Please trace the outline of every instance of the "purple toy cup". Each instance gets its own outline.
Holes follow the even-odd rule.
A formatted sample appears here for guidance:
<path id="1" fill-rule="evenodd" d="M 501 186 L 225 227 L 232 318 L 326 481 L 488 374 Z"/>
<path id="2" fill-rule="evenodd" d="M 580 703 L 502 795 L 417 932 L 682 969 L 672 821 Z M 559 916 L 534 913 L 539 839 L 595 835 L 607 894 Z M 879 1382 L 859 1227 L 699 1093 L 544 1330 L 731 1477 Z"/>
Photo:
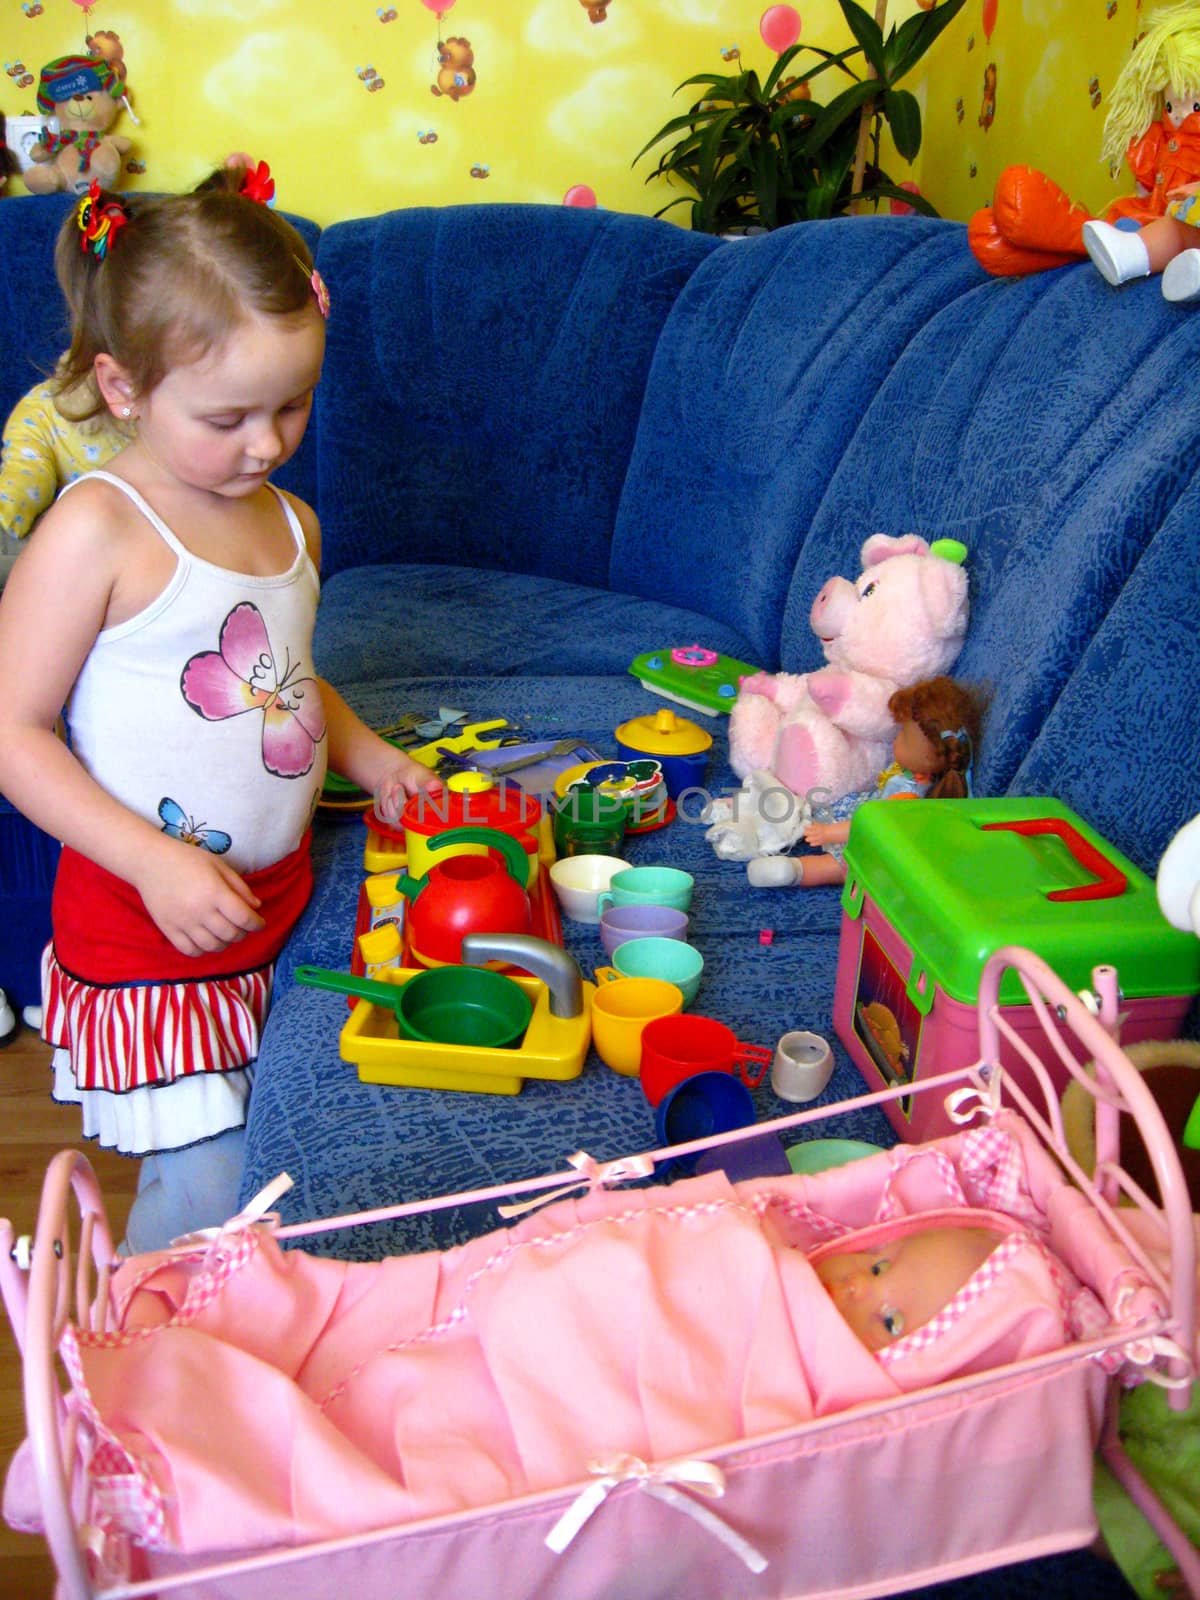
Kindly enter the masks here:
<path id="1" fill-rule="evenodd" d="M 655 936 L 684 940 L 690 922 L 687 913 L 670 907 L 644 904 L 612 905 L 602 913 L 600 920 L 600 936 L 605 951 L 610 959 L 617 948 L 627 940 Z"/>

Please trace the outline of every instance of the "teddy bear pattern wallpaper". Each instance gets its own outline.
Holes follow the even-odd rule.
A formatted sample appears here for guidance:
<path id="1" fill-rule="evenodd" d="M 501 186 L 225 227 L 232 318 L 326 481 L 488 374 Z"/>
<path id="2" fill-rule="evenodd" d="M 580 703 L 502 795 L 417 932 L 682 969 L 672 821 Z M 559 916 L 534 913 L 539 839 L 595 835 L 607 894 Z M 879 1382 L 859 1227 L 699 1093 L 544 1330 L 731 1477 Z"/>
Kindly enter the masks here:
<path id="1" fill-rule="evenodd" d="M 8 120 L 8 143 L 25 166 L 37 144 L 36 168 L 9 177 L 7 194 L 68 186 L 84 152 L 123 188 L 188 188 L 232 150 L 270 162 L 281 205 L 324 223 L 396 207 L 506 200 L 656 212 L 676 193 L 633 157 L 670 117 L 683 112 L 700 91 L 676 88 L 692 74 L 768 68 L 792 41 L 836 50 L 852 43 L 837 0 L 766 6 L 759 0 L 389 0 L 28 0 L 0 0 L 0 110 Z M 969 0 L 908 83 L 922 106 L 925 142 L 913 167 L 890 155 L 892 176 L 914 182 L 943 215 L 963 220 L 989 201 L 995 176 L 1009 162 L 1039 166 L 1093 210 L 1131 187 L 1128 173 L 1114 175 L 1099 161 L 1106 91 L 1125 62 L 1144 16 L 1139 0 Z M 43 68 L 73 55 L 93 61 L 98 119 L 69 131 L 71 67 L 43 76 Z M 864 0 L 892 27 L 938 0 Z M 686 206 L 670 214 L 686 225 Z M 43 133 L 52 116 L 62 130 Z"/>

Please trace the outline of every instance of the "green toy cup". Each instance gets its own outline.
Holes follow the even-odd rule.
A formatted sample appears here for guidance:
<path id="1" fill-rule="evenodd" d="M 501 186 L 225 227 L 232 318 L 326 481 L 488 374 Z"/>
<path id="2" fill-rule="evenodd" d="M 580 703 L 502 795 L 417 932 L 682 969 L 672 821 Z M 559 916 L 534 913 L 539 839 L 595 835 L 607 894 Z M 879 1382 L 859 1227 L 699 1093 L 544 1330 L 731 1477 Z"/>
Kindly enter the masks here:
<path id="1" fill-rule="evenodd" d="M 668 867 L 633 867 L 614 875 L 609 889 L 598 896 L 597 907 L 601 914 L 610 907 L 638 904 L 648 904 L 672 907 L 687 912 L 691 903 L 694 881 L 691 875 L 679 869 Z"/>

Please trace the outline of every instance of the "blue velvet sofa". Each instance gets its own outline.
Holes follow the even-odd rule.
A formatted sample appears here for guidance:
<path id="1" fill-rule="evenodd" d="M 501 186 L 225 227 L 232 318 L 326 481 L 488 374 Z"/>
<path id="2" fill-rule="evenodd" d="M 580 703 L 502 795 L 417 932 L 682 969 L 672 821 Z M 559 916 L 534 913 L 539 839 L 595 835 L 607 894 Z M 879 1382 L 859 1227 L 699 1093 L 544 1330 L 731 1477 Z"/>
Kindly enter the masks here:
<path id="1" fill-rule="evenodd" d="M 326 365 L 308 438 L 280 480 L 318 505 L 324 532 L 324 588 L 316 648 L 318 666 L 372 722 L 447 704 L 613 750 L 613 728 L 658 703 L 626 670 L 640 651 L 696 641 L 770 669 L 804 670 L 822 661 L 807 610 L 827 575 L 856 573 L 858 547 L 871 531 L 956 537 L 967 545 L 973 617 L 956 673 L 986 686 L 991 699 L 976 780 L 982 794 L 1054 794 L 1151 873 L 1172 832 L 1200 808 L 1199 476 L 1200 418 L 1191 417 L 1190 376 L 1200 345 L 1200 312 L 1166 305 L 1154 279 L 1115 292 L 1086 264 L 1022 280 L 988 280 L 970 256 L 962 226 L 914 217 L 839 219 L 728 243 L 639 217 L 547 207 L 497 205 L 398 212 L 326 227 L 316 249 L 333 300 Z M 337 1054 L 345 1000 L 292 982 L 296 962 L 348 966 L 364 839 L 359 822 L 317 819 L 315 895 L 283 958 L 250 1110 L 244 1197 L 284 1169 L 296 1183 L 279 1208 L 292 1221 L 556 1171 L 579 1148 L 603 1161 L 654 1144 L 653 1121 L 636 1085 L 591 1058 L 575 1083 L 530 1082 L 514 1099 L 365 1085 Z M 628 843 L 631 862 L 672 862 L 696 875 L 692 936 L 707 960 L 699 1007 L 761 1044 L 796 1026 L 829 1036 L 840 909 L 837 891 L 752 891 L 740 865 L 718 861 L 698 825 L 681 822 Z M 50 245 L 61 202 L 24 198 L 0 204 L 0 309 L 7 332 L 0 401 L 5 410 L 60 348 L 63 324 L 49 288 Z M 497 1221 L 484 1209 L 448 1224 L 416 1218 L 316 1244 L 363 1256 L 443 1245 Z M 1070 1556 L 1004 1574 L 1003 1594 L 1125 1593 L 1113 1569 Z M 832 1131 L 885 1144 L 893 1138 L 878 1112 L 851 1112 Z M 565 940 L 587 973 L 602 957 L 594 929 L 566 923 Z M 826 1101 L 858 1094 L 863 1084 L 841 1049 Z M 734 787 L 719 721 L 709 787 Z M 786 1112 L 767 1084 L 755 1093 L 760 1117 Z M 985 1593 L 985 1578 L 938 1592 Z"/>

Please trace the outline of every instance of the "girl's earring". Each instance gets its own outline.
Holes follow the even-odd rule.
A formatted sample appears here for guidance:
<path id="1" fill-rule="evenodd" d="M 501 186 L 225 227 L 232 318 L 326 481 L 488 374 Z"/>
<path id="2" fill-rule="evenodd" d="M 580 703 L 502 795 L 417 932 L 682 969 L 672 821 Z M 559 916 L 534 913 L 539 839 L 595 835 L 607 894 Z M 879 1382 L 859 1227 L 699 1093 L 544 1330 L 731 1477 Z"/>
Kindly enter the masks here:
<path id="1" fill-rule="evenodd" d="M 132 406 L 126 405 L 121 408 L 121 416 L 126 419 L 130 418 L 132 414 Z"/>

